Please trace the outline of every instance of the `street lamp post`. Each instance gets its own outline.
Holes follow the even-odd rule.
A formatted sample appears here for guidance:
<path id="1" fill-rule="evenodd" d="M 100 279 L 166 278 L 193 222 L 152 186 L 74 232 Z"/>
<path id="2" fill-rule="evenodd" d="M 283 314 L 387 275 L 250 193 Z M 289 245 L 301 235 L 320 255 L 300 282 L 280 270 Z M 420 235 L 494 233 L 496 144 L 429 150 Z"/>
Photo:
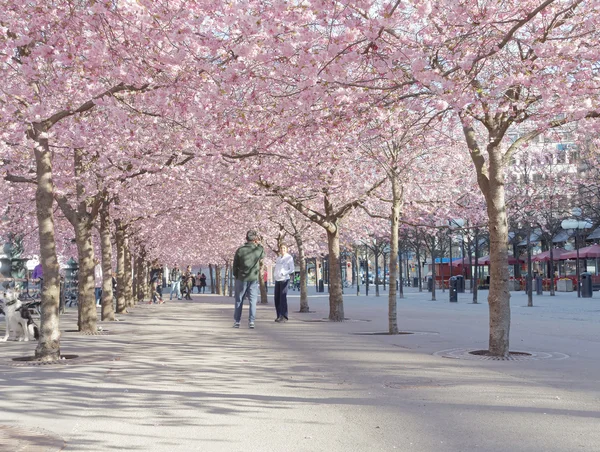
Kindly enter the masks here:
<path id="1" fill-rule="evenodd" d="M 568 219 L 562 221 L 561 225 L 563 229 L 576 231 L 575 232 L 576 263 L 577 294 L 578 298 L 582 297 L 581 296 L 580 279 L 579 250 L 579 239 L 580 231 L 593 226 L 589 221 L 584 220 L 582 221 L 574 219 Z"/>

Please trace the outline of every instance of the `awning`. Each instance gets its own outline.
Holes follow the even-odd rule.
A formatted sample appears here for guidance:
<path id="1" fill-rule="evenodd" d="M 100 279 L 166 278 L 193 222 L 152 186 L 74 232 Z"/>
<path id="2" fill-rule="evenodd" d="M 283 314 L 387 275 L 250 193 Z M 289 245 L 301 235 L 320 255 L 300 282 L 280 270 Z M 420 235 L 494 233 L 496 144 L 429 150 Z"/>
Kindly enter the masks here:
<path id="1" fill-rule="evenodd" d="M 539 231 L 532 231 L 530 235 L 530 244 L 539 242 L 540 240 L 540 236 L 542 235 L 541 231 L 537 230 Z M 516 245 L 518 246 L 527 246 L 527 239 L 523 240 Z"/>
<path id="2" fill-rule="evenodd" d="M 598 227 L 589 235 L 587 236 L 586 240 L 600 239 L 600 227 Z"/>
<path id="3" fill-rule="evenodd" d="M 532 257 L 532 261 L 535 262 L 549 262 L 550 260 L 550 251 L 546 251 L 533 256 Z M 554 261 L 560 260 L 562 255 L 568 252 L 562 248 L 554 248 L 553 251 L 552 255 Z"/>
<path id="4" fill-rule="evenodd" d="M 561 230 L 556 236 L 555 235 L 552 241 L 555 243 L 566 242 L 572 235 L 573 234 L 569 234 L 569 232 L 565 230 Z"/>
<path id="5" fill-rule="evenodd" d="M 590 246 L 579 249 L 579 252 L 575 251 L 571 251 L 563 254 L 562 253 L 561 260 L 570 259 L 576 259 L 578 254 L 580 259 L 591 258 L 600 258 L 600 245 L 595 244 Z"/>

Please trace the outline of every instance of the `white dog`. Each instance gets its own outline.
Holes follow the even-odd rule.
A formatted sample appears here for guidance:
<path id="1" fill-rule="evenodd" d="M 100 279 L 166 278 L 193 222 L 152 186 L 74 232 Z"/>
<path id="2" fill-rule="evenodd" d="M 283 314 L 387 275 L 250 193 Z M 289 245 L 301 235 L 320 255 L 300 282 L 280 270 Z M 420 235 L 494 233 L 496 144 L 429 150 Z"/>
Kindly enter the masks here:
<path id="1" fill-rule="evenodd" d="M 32 318 L 28 308 L 24 306 L 18 296 L 18 292 L 11 290 L 6 290 L 3 294 L 3 304 L 0 309 L 4 313 L 6 322 L 6 330 L 5 337 L 0 340 L 3 342 L 9 339 L 11 332 L 14 334 L 14 339 L 18 341 L 26 341 L 39 338 L 39 331 Z"/>

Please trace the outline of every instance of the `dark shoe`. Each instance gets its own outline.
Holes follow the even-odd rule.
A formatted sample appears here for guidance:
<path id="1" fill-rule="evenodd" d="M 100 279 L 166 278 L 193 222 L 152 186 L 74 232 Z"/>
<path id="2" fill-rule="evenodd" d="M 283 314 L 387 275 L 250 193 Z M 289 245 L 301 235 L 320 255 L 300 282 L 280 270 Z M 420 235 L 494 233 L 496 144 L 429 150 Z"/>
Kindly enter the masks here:
<path id="1" fill-rule="evenodd" d="M 288 320 L 288 318 L 283 316 L 281 316 L 280 324 L 281 323 L 286 323 Z"/>
<path id="2" fill-rule="evenodd" d="M 234 322 L 233 327 L 234 328 L 238 328 L 240 327 L 240 323 L 238 322 Z"/>
<path id="3" fill-rule="evenodd" d="M 275 320 L 276 323 L 280 323 L 281 322 L 283 317 L 281 316 L 280 316 L 276 319 Z"/>

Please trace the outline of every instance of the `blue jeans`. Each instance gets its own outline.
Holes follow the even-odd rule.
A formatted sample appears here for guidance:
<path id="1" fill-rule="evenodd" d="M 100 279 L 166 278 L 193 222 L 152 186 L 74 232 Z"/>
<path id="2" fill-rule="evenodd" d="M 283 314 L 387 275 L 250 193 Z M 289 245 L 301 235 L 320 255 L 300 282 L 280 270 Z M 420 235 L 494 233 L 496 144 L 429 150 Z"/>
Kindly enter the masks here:
<path id="1" fill-rule="evenodd" d="M 95 287 L 95 293 L 96 303 L 98 306 L 101 302 L 102 289 L 99 287 Z"/>
<path id="2" fill-rule="evenodd" d="M 170 300 L 172 300 L 173 294 L 174 292 L 176 295 L 177 299 L 181 299 L 182 298 L 181 289 L 180 291 L 181 281 L 176 281 L 178 282 L 172 282 L 171 290 L 170 295 Z"/>
<path id="3" fill-rule="evenodd" d="M 258 281 L 243 281 L 235 279 L 235 301 L 234 320 L 239 323 L 241 319 L 244 298 L 247 297 L 249 304 L 249 323 L 254 323 L 256 315 L 256 305 L 258 293 Z"/>

